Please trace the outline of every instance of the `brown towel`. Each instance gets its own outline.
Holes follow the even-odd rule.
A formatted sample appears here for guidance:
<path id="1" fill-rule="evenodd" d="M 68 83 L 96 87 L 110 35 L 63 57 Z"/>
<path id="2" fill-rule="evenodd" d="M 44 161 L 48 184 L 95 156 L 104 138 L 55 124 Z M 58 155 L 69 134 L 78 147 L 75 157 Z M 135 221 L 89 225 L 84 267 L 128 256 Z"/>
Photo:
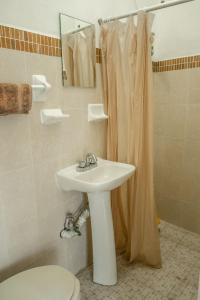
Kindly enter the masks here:
<path id="1" fill-rule="evenodd" d="M 26 84 L 19 84 L 21 85 L 5 83 L 0 83 L 0 115 L 15 114 L 25 114 L 29 112 L 31 108 L 32 104 L 32 89 L 30 85 Z"/>

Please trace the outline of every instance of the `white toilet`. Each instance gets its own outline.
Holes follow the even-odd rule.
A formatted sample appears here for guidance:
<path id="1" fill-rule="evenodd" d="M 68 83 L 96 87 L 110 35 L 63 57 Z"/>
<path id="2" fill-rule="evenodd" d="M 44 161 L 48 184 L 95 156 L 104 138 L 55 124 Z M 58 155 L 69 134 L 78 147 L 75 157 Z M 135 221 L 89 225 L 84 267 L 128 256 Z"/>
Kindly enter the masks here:
<path id="1" fill-rule="evenodd" d="M 71 273 L 63 268 L 58 266 L 51 265 L 49 266 L 44 266 L 31 269 L 20 273 L 0 283 L 0 299 L 3 300 L 80 300 L 80 284 L 77 278 Z"/>

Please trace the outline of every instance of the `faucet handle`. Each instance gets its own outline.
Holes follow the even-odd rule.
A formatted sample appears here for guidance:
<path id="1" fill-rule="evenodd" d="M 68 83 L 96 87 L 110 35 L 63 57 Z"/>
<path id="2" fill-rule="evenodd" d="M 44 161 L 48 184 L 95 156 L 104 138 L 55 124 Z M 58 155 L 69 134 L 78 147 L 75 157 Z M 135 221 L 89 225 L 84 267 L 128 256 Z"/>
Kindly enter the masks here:
<path id="1" fill-rule="evenodd" d="M 97 158 L 95 154 L 93 153 L 88 153 L 86 156 L 86 163 L 89 164 L 97 164 Z"/>
<path id="2" fill-rule="evenodd" d="M 78 162 L 78 167 L 81 168 L 85 168 L 87 164 L 88 163 L 84 160 L 82 160 Z"/>

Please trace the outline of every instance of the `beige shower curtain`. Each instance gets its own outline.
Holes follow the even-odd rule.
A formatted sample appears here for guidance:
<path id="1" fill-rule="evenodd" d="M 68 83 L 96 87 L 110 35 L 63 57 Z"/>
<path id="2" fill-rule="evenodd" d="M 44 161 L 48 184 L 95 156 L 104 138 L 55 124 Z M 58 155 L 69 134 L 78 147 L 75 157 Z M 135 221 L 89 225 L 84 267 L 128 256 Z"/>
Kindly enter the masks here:
<path id="1" fill-rule="evenodd" d="M 65 73 L 66 78 L 64 83 L 69 86 L 86 87 L 94 87 L 95 83 L 95 34 L 93 26 L 89 26 L 84 29 L 84 28 L 80 31 L 73 33 L 64 34 L 62 37 L 63 66 Z"/>
<path id="2" fill-rule="evenodd" d="M 136 166 L 136 171 L 133 177 L 123 186 L 112 193 L 112 207 L 115 233 L 116 247 L 119 253 L 124 253 L 130 262 L 139 261 L 154 267 L 161 267 L 161 262 L 159 236 L 156 220 L 153 185 L 153 157 L 152 142 L 153 138 L 152 129 L 153 118 L 152 83 L 151 38 L 151 27 L 154 15 L 141 12 L 138 16 L 136 27 L 133 17 L 129 18 L 127 22 L 123 22 L 117 21 L 102 25 L 101 30 L 100 40 L 102 52 L 102 75 L 105 106 L 109 115 L 107 131 L 107 158 L 111 160 L 130 163 Z"/>

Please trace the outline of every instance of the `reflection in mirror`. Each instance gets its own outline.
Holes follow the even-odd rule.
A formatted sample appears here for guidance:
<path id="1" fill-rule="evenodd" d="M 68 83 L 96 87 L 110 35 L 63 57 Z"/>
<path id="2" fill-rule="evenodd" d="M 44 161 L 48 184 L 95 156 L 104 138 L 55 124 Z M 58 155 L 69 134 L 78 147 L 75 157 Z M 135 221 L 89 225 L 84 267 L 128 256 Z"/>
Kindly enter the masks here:
<path id="1" fill-rule="evenodd" d="M 62 62 L 63 70 L 62 68 L 63 86 L 69 86 L 91 88 L 95 87 L 95 79 L 96 75 L 95 72 L 96 60 L 95 37 L 95 26 L 92 24 L 70 16 L 64 14 L 60 14 L 60 28 L 62 48 Z"/>

